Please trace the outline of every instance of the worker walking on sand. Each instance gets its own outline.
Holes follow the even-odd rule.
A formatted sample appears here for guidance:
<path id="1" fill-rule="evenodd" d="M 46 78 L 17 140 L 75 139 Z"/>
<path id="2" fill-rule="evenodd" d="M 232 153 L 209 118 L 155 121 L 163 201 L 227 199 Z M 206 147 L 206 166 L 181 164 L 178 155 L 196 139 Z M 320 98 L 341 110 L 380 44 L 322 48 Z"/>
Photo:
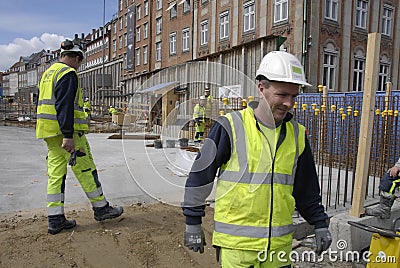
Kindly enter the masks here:
<path id="1" fill-rule="evenodd" d="M 84 57 L 84 53 L 81 47 L 69 40 L 61 42 L 61 52 L 60 61 L 49 67 L 43 74 L 39 84 L 39 95 L 37 111 L 36 137 L 44 140 L 48 146 L 47 165 L 48 176 L 47 197 L 48 219 L 48 232 L 55 235 L 64 229 L 69 229 L 76 226 L 75 219 L 67 220 L 64 214 L 65 184 L 68 162 L 71 167 L 93 207 L 95 220 L 100 221 L 117 217 L 123 213 L 123 207 L 111 207 L 105 197 L 98 176 L 97 170 L 91 154 L 90 147 L 85 135 L 88 131 L 88 121 L 83 109 L 82 90 L 80 86 L 77 71 Z"/>
<path id="2" fill-rule="evenodd" d="M 206 105 L 206 100 L 204 96 L 200 96 L 199 101 L 199 103 L 195 105 L 194 109 L 193 118 L 195 125 L 195 134 L 194 141 L 196 142 L 200 142 L 204 139 L 205 125 L 206 114 L 206 110 L 205 103 Z"/>
<path id="3" fill-rule="evenodd" d="M 380 202 L 378 206 L 373 208 L 366 208 L 365 213 L 366 215 L 379 217 L 383 219 L 389 219 L 391 215 L 391 209 L 397 197 L 394 195 L 396 188 L 400 186 L 400 157 L 396 164 L 387 171 L 381 179 L 379 184 L 380 194 Z"/>
<path id="4" fill-rule="evenodd" d="M 291 267 L 290 254 L 292 247 L 293 224 L 292 215 L 296 207 L 305 220 L 315 227 L 317 255 L 329 248 L 332 240 L 327 221 L 328 217 L 321 202 L 320 189 L 314 161 L 304 126 L 293 120 L 293 116 L 289 111 L 293 106 L 301 85 L 310 86 L 306 81 L 302 65 L 296 57 L 288 53 L 280 51 L 274 51 L 267 54 L 262 60 L 256 75 L 260 102 L 253 102 L 245 109 L 219 117 L 213 126 L 202 148 L 197 156 L 187 180 L 182 208 L 186 219 L 186 230 L 184 236 L 184 245 L 193 251 L 203 253 L 205 242 L 204 233 L 201 225 L 205 207 L 205 201 L 212 190 L 216 173 L 219 169 L 215 199 L 213 245 L 217 250 L 217 258 L 221 258 L 222 267 Z"/>

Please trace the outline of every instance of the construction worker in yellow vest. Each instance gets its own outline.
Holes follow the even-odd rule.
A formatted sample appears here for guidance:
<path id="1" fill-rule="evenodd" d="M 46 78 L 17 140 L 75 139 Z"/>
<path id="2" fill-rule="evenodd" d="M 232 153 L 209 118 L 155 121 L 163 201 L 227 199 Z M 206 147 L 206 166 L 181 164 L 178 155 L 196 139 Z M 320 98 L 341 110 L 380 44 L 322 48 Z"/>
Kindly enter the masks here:
<path id="1" fill-rule="evenodd" d="M 273 51 L 264 56 L 256 73 L 259 101 L 252 102 L 244 109 L 219 117 L 211 129 L 209 134 L 193 165 L 187 180 L 182 208 L 186 219 L 186 230 L 184 234 L 184 245 L 193 251 L 203 253 L 205 242 L 204 233 L 201 225 L 204 214 L 205 200 L 212 191 L 217 170 L 219 174 L 216 185 L 214 220 L 213 246 L 217 249 L 217 259 L 221 261 L 222 267 L 291 267 L 290 253 L 292 248 L 293 223 L 292 216 L 296 207 L 304 219 L 315 227 L 316 253 L 320 254 L 329 248 L 332 240 L 327 221 L 328 217 L 321 202 L 320 189 L 314 161 L 304 126 L 293 120 L 293 116 L 289 111 L 293 107 L 300 86 L 311 86 L 306 81 L 302 65 L 294 55 L 280 51 Z"/>
<path id="2" fill-rule="evenodd" d="M 56 234 L 63 230 L 75 227 L 76 223 L 74 219 L 67 220 L 64 214 L 65 183 L 67 172 L 67 165 L 70 164 L 75 175 L 91 203 L 94 213 L 95 220 L 100 221 L 117 217 L 123 213 L 123 207 L 111 207 L 105 197 L 102 188 L 85 133 L 88 131 L 88 121 L 83 109 L 82 90 L 80 86 L 77 70 L 81 64 L 84 57 L 84 53 L 81 46 L 69 40 L 65 40 L 61 45 L 61 52 L 60 61 L 55 63 L 44 72 L 39 84 L 39 95 L 37 111 L 36 137 L 45 141 L 48 147 L 47 164 L 48 179 L 47 192 L 48 224 L 48 233 Z"/>
<path id="3" fill-rule="evenodd" d="M 213 115 L 212 110 L 213 112 L 213 108 L 214 98 L 210 93 L 210 89 L 208 88 L 206 88 L 205 91 L 205 96 L 204 94 L 206 101 L 206 117 L 207 119 L 211 119 Z"/>
<path id="4" fill-rule="evenodd" d="M 109 115 L 117 114 L 117 110 L 112 106 L 111 105 L 108 111 Z"/>
<path id="5" fill-rule="evenodd" d="M 196 142 L 200 142 L 204 139 L 205 125 L 206 113 L 206 109 L 205 104 L 206 106 L 206 100 L 204 96 L 200 96 L 199 101 L 199 103 L 195 105 L 194 109 L 193 118 L 195 125 L 195 134 L 194 141 Z"/>
<path id="6" fill-rule="evenodd" d="M 91 115 L 91 106 L 89 100 L 89 98 L 85 98 L 84 104 L 83 105 L 83 109 L 88 119 L 90 119 Z"/>

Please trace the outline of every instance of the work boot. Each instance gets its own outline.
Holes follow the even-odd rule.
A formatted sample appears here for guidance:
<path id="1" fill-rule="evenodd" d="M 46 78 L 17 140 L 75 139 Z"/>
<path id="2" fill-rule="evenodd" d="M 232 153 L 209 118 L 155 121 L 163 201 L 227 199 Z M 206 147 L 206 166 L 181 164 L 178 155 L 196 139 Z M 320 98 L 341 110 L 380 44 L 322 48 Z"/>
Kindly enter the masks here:
<path id="1" fill-rule="evenodd" d="M 389 219 L 391 215 L 391 208 L 396 198 L 396 196 L 385 192 L 382 192 L 380 197 L 380 201 L 379 205 L 373 208 L 366 208 L 365 213 L 366 215 L 379 217 L 382 219 Z"/>
<path id="2" fill-rule="evenodd" d="M 48 233 L 55 235 L 56 234 L 60 232 L 64 229 L 70 229 L 75 227 L 76 226 L 76 222 L 74 219 L 68 220 L 66 219 L 64 215 L 49 215 L 48 218 Z"/>
<path id="3" fill-rule="evenodd" d="M 117 206 L 113 207 L 108 204 L 107 205 L 101 208 L 94 208 L 94 217 L 96 221 L 102 221 L 108 219 L 112 219 L 120 216 L 123 212 L 123 207 L 121 207 Z"/>

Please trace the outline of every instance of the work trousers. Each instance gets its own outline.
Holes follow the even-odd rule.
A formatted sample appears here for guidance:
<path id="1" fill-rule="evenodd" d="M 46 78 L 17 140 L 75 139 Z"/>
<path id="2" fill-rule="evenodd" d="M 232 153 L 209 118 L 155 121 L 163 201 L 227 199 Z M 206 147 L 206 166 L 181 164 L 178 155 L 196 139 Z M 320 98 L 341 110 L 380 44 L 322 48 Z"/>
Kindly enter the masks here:
<path id="1" fill-rule="evenodd" d="M 291 261 L 289 257 L 292 248 L 292 244 L 288 244 L 288 245 L 279 249 L 270 252 L 269 256 L 265 256 L 265 252 L 252 251 L 246 250 L 240 250 L 225 248 L 221 248 L 221 262 L 222 268 L 291 268 Z"/>
<path id="2" fill-rule="evenodd" d="M 68 161 L 71 155 L 61 147 L 63 138 L 62 134 L 57 136 L 44 139 L 48 147 L 47 166 L 48 174 L 47 197 L 47 201 L 48 215 L 64 215 L 65 180 L 67 173 L 67 169 Z M 76 165 L 71 167 L 75 175 L 91 203 L 94 209 L 106 206 L 108 203 L 106 200 L 102 190 L 101 184 L 98 179 L 97 171 L 91 153 L 89 144 L 84 134 L 78 133 L 73 134 L 75 149 L 85 154 L 76 157 Z"/>
<path id="3" fill-rule="evenodd" d="M 204 139 L 205 126 L 205 122 L 199 122 L 201 123 L 196 123 L 195 126 L 195 135 L 194 139 L 200 141 Z"/>
<path id="4" fill-rule="evenodd" d="M 394 194 L 395 190 L 399 185 L 400 187 L 400 177 L 393 177 L 388 174 L 390 173 L 385 173 L 385 175 L 381 178 L 379 188 L 381 191 L 386 192 L 392 195 Z"/>

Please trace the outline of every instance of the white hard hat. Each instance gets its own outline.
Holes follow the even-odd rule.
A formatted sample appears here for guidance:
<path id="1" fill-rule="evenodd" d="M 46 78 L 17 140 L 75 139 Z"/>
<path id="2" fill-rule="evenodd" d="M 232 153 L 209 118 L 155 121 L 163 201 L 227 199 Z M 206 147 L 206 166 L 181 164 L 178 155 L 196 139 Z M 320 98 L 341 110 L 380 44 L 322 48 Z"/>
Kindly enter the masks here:
<path id="1" fill-rule="evenodd" d="M 86 96 L 85 101 L 89 101 L 89 97 L 88 99 Z"/>
<path id="2" fill-rule="evenodd" d="M 202 95 L 202 97 L 201 95 L 199 99 L 201 100 L 205 100 L 206 99 L 205 96 Z"/>
<path id="3" fill-rule="evenodd" d="M 256 77 L 263 76 L 269 80 L 274 81 L 284 82 L 307 86 L 311 86 L 311 84 L 307 83 L 302 65 L 298 59 L 293 55 L 289 53 L 282 51 L 272 51 L 264 56 L 256 73 Z"/>
<path id="4" fill-rule="evenodd" d="M 84 56 L 84 53 L 80 45 L 74 44 L 74 42 L 70 40 L 67 39 L 61 43 L 61 54 L 68 52 L 75 52 L 81 54 L 83 60 Z"/>

